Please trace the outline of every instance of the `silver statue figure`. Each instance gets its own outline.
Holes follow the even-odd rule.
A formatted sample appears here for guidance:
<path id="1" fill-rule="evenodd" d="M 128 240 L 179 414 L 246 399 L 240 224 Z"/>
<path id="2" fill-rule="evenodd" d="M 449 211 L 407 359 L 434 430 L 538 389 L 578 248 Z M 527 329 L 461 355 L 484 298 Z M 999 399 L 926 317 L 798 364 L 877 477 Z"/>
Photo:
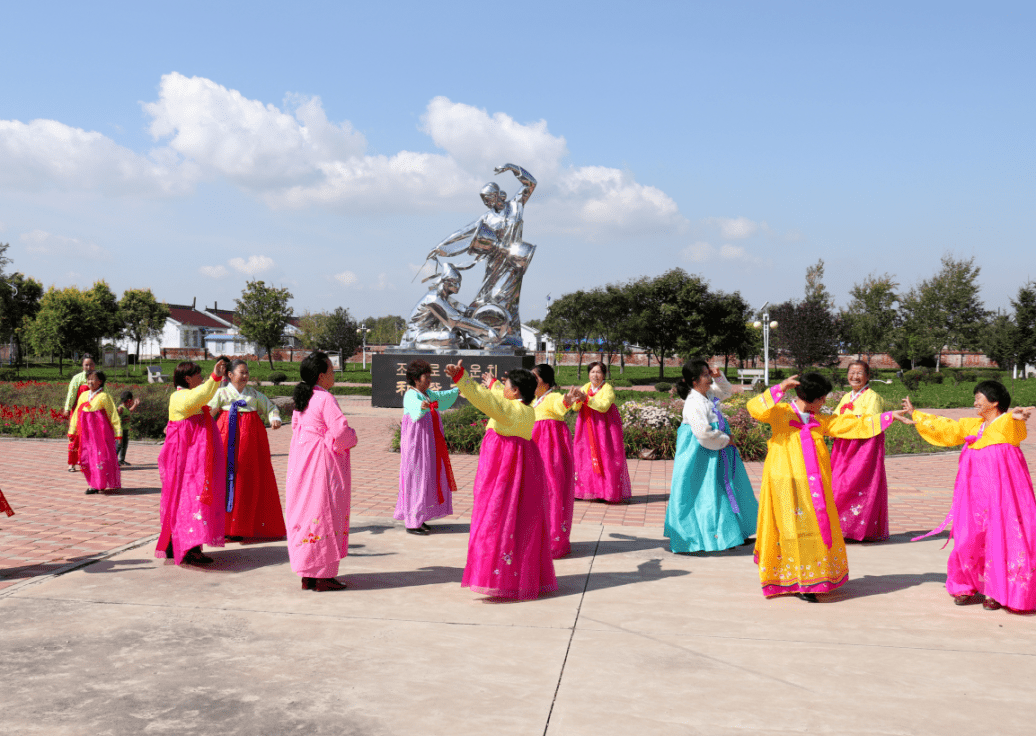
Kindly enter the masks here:
<path id="1" fill-rule="evenodd" d="M 494 169 L 496 174 L 511 170 L 522 185 L 518 194 L 510 200 L 494 181 L 482 187 L 480 195 L 489 211 L 468 226 L 450 235 L 431 250 L 426 259 L 438 262 L 440 258 L 451 258 L 463 255 L 474 256 L 475 263 L 485 262 L 486 269 L 481 288 L 462 314 L 474 324 L 490 329 L 490 333 L 459 322 L 454 330 L 457 338 L 446 347 L 466 347 L 466 343 L 480 343 L 481 347 L 522 346 L 519 307 L 521 283 L 537 247 L 522 240 L 524 207 L 536 187 L 536 180 L 522 167 L 510 163 Z M 436 341 L 423 339 L 422 328 L 415 320 L 419 308 L 415 309 L 401 346 L 416 347 L 421 344 Z"/>
<path id="2" fill-rule="evenodd" d="M 496 342 L 496 333 L 491 327 L 466 315 L 466 308 L 451 297 L 459 291 L 461 280 L 460 271 L 469 269 L 475 265 L 474 261 L 460 267 L 449 263 L 441 264 L 436 260 L 436 274 L 427 278 L 422 282 L 433 281 L 430 291 L 420 300 L 411 313 L 400 345 L 421 349 L 457 348 L 479 349 Z"/>

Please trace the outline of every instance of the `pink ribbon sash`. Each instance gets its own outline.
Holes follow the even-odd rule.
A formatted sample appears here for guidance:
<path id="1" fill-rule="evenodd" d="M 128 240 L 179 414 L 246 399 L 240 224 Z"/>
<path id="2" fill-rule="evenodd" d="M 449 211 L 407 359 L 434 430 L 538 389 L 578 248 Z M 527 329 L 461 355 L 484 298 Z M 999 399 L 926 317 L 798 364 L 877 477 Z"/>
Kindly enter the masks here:
<path id="1" fill-rule="evenodd" d="M 828 549 L 832 548 L 832 536 L 829 516 L 827 512 L 823 481 L 815 444 L 811 429 L 821 425 L 814 416 L 810 415 L 807 424 L 797 420 L 791 420 L 788 425 L 799 430 L 800 438 L 809 486 L 811 499 L 823 542 Z"/>

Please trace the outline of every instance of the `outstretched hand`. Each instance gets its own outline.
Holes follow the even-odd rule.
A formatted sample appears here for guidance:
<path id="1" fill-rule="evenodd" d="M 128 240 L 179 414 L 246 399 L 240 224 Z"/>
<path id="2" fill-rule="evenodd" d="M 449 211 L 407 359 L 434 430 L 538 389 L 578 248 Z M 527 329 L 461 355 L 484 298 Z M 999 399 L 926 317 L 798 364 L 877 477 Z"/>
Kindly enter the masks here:
<path id="1" fill-rule="evenodd" d="M 572 406 L 573 404 L 585 401 L 586 395 L 579 386 L 572 386 L 564 396 L 564 402 L 566 406 Z"/>
<path id="2" fill-rule="evenodd" d="M 1035 409 L 1032 405 L 1027 407 L 1015 407 L 1011 412 L 1013 420 L 1014 419 L 1022 421 L 1027 421 L 1030 417 Z"/>
<path id="3" fill-rule="evenodd" d="M 463 370 L 463 363 L 462 359 L 458 359 L 457 364 L 449 364 L 444 368 L 444 372 L 448 377 L 452 379 L 459 373 Z"/>
<path id="4" fill-rule="evenodd" d="M 491 372 L 487 371 L 482 374 L 481 384 L 485 389 L 490 389 L 495 379 L 495 375 Z"/>
<path id="5" fill-rule="evenodd" d="M 890 412 L 895 419 L 908 425 L 914 425 L 915 423 L 913 419 L 908 416 L 912 411 L 912 410 L 901 409 Z"/>
<path id="6" fill-rule="evenodd" d="M 217 376 L 221 378 L 226 377 L 227 369 L 229 362 L 223 359 L 219 359 L 215 365 L 213 373 Z"/>

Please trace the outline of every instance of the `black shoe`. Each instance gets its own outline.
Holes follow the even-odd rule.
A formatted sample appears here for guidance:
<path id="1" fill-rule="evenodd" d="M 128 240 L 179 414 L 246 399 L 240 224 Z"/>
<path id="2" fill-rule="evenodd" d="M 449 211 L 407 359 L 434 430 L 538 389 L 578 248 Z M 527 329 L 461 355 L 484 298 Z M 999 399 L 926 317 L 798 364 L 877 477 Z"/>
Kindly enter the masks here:
<path id="1" fill-rule="evenodd" d="M 314 579 L 312 590 L 319 592 L 338 591 L 347 589 L 347 585 L 334 578 L 324 578 L 320 579 Z"/>
<path id="2" fill-rule="evenodd" d="M 315 585 L 318 580 L 314 578 L 304 577 L 301 580 L 301 586 L 302 590 L 315 590 Z"/>
<path id="3" fill-rule="evenodd" d="M 99 493 L 99 490 L 94 488 L 89 488 L 85 490 L 85 495 L 90 495 Z"/>
<path id="4" fill-rule="evenodd" d="M 187 551 L 182 560 L 181 564 L 198 565 L 205 565 L 213 563 L 214 559 L 204 554 L 199 547 L 194 547 Z"/>
<path id="5" fill-rule="evenodd" d="M 406 528 L 406 532 L 409 534 L 419 535 L 426 536 L 430 533 L 424 527 L 419 527 L 417 528 Z"/>
<path id="6" fill-rule="evenodd" d="M 815 603 L 819 602 L 817 595 L 814 593 L 805 593 L 799 592 L 794 595 L 799 598 L 808 602 Z"/>
<path id="7" fill-rule="evenodd" d="M 170 540 L 167 545 L 165 552 L 167 559 L 173 559 L 174 557 L 173 542 Z"/>
<path id="8" fill-rule="evenodd" d="M 235 542 L 241 542 L 244 538 L 243 536 L 235 535 L 226 535 L 225 538 L 226 541 Z"/>
<path id="9" fill-rule="evenodd" d="M 430 533 L 433 530 L 426 523 L 422 523 L 420 527 L 422 529 L 425 531 Z"/>

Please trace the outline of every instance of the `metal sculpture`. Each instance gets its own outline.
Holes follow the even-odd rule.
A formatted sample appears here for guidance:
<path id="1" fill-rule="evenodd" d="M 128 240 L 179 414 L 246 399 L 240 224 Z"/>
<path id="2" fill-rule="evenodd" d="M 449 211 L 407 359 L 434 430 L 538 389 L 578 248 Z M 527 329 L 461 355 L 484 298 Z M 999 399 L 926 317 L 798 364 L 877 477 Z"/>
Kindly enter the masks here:
<path id="1" fill-rule="evenodd" d="M 522 167 L 512 164 L 495 168 L 496 174 L 511 170 L 523 187 L 511 201 L 495 182 L 485 185 L 479 194 L 489 211 L 468 226 L 450 235 L 429 252 L 426 260 L 436 264 L 436 281 L 431 290 L 415 307 L 400 345 L 406 348 L 458 349 L 467 348 L 522 347 L 519 301 L 522 280 L 537 247 L 522 240 L 524 207 L 536 187 L 536 180 Z M 486 264 L 485 275 L 480 289 L 470 304 L 464 307 L 450 297 L 459 291 L 461 271 L 481 262 Z M 460 267 L 442 264 L 439 258 L 454 258 L 462 255 L 473 256 L 475 261 Z"/>

